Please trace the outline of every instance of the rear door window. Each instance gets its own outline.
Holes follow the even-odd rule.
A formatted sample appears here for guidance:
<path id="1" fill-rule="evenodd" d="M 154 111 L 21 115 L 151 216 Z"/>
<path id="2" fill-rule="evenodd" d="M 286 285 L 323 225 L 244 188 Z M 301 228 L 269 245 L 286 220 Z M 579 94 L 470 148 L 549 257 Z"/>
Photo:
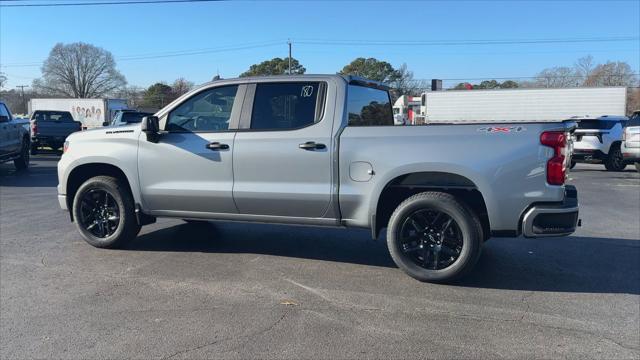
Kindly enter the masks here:
<path id="1" fill-rule="evenodd" d="M 258 83 L 256 88 L 250 126 L 251 130 L 289 130 L 301 128 L 311 125 L 320 120 L 322 107 L 324 103 L 323 88 L 320 82 L 293 82 L 291 83 Z"/>
<path id="2" fill-rule="evenodd" d="M 347 98 L 348 126 L 393 126 L 394 124 L 391 103 L 388 92 L 383 90 L 355 85 L 349 85 Z"/>

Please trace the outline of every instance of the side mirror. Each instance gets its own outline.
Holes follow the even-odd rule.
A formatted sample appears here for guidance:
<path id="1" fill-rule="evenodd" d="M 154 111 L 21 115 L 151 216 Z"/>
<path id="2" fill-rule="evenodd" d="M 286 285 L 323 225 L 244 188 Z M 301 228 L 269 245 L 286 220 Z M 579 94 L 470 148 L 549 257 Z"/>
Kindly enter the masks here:
<path id="1" fill-rule="evenodd" d="M 141 130 L 146 133 L 147 140 L 154 143 L 157 143 L 159 139 L 159 121 L 158 117 L 154 116 L 146 116 L 142 118 L 141 126 Z"/>
<path id="2" fill-rule="evenodd" d="M 0 115 L 0 122 L 7 122 L 9 121 L 9 117 L 5 115 Z"/>

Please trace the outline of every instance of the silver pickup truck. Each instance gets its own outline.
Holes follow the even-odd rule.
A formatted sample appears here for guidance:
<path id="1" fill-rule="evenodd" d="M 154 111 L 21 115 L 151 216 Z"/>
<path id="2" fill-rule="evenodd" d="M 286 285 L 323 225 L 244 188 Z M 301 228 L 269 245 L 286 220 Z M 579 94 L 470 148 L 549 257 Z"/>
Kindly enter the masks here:
<path id="1" fill-rule="evenodd" d="M 68 209 L 82 237 L 94 247 L 114 248 L 136 237 L 141 227 L 162 216 L 192 221 L 221 220 L 368 228 L 375 239 L 385 227 L 389 251 L 396 264 L 409 275 L 422 281 L 443 282 L 458 278 L 473 268 L 480 254 L 482 243 L 491 237 L 525 237 L 562 236 L 573 233 L 578 223 L 577 189 L 564 184 L 568 162 L 569 133 L 576 125 L 568 122 L 542 123 L 394 126 L 391 103 L 386 86 L 365 79 L 334 75 L 308 75 L 234 79 L 211 82 L 187 93 L 138 125 L 90 130 L 68 136 L 58 168 L 58 197 L 61 208 Z"/>

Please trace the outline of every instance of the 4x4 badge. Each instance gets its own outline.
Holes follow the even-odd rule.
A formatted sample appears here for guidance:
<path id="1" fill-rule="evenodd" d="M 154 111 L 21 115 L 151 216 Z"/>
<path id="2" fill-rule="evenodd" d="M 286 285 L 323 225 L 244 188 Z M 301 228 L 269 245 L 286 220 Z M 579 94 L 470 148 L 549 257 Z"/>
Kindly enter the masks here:
<path id="1" fill-rule="evenodd" d="M 521 132 L 526 130 L 526 128 L 522 126 L 510 126 L 508 127 L 484 127 L 478 128 L 478 131 L 490 133 L 504 133 L 517 132 Z"/>

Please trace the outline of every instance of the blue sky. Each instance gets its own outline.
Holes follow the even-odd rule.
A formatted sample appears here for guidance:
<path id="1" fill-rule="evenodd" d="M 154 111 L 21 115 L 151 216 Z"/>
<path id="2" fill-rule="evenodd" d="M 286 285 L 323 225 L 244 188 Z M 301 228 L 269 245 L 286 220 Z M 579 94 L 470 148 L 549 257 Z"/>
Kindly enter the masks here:
<path id="1" fill-rule="evenodd" d="M 417 78 L 470 79 L 532 76 L 545 67 L 573 64 L 576 59 L 591 54 L 596 62 L 625 60 L 640 73 L 640 41 L 545 44 L 520 44 L 445 46 L 387 45 L 325 45 L 296 43 L 305 39 L 334 40 L 406 41 L 589 38 L 640 36 L 640 1 L 488 1 L 448 2 L 352 1 L 304 2 L 230 1 L 214 3 L 163 4 L 25 8 L 0 8 L 0 70 L 9 77 L 8 88 L 31 83 L 32 79 L 40 76 L 39 66 L 14 66 L 42 62 L 55 43 L 87 42 L 111 51 L 117 59 L 118 68 L 126 77 L 130 85 L 147 86 L 157 81 L 171 82 L 181 76 L 198 84 L 208 81 L 218 70 L 223 77 L 233 77 L 246 70 L 250 65 L 270 58 L 287 56 L 287 38 L 293 40 L 293 55 L 312 73 L 335 73 L 357 56 L 375 57 L 397 66 L 405 62 Z M 195 49 L 217 49 L 221 51 L 186 56 L 131 60 L 126 57 Z M 266 45 L 262 47 L 236 49 L 256 45 Z M 444 83 L 459 83 L 452 79 Z"/>

